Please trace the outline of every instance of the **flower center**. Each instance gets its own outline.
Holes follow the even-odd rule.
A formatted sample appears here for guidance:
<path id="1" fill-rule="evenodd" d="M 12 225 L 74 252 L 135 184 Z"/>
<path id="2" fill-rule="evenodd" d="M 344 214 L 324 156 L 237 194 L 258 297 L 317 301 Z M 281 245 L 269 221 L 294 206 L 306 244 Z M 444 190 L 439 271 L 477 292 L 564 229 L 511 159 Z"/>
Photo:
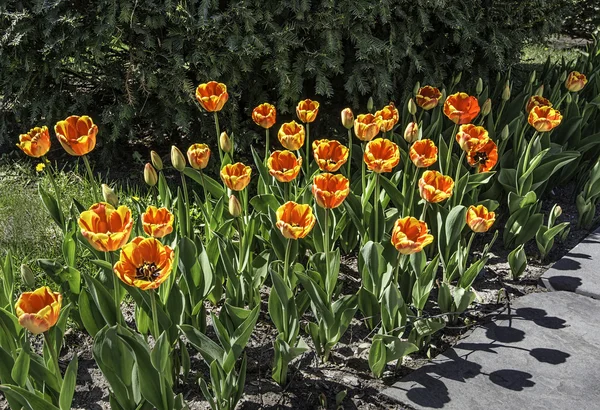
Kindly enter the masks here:
<path id="1" fill-rule="evenodd" d="M 140 279 L 148 281 L 153 282 L 159 278 L 160 274 L 160 270 L 154 262 L 144 262 L 144 264 L 136 269 L 136 274 L 135 279 Z"/>
<path id="2" fill-rule="evenodd" d="M 476 152 L 474 156 L 473 157 L 476 162 L 483 165 L 488 161 L 488 156 L 486 152 Z"/>

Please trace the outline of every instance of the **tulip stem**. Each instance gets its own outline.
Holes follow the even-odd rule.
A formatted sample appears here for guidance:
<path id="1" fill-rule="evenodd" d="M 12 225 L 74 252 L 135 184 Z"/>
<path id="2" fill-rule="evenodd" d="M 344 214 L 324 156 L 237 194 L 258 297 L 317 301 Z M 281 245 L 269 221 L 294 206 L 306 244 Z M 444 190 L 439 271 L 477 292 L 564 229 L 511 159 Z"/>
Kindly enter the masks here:
<path id="1" fill-rule="evenodd" d="M 121 324 L 120 305 L 120 298 L 119 279 L 116 274 L 112 274 L 113 284 L 113 294 L 115 306 L 115 324 Z M 105 258 L 107 262 L 111 265 L 111 269 L 114 269 L 114 265 L 111 251 L 107 251 L 105 254 Z"/>
<path id="2" fill-rule="evenodd" d="M 222 169 L 223 165 L 224 156 L 220 146 L 220 129 L 218 117 L 218 114 L 215 110 L 214 115 L 215 127 L 216 131 L 217 145 L 221 163 L 220 168 L 221 166 Z"/>
<path id="3" fill-rule="evenodd" d="M 450 139 L 448 147 L 447 159 L 446 160 L 445 169 L 443 173 L 444 175 L 448 175 L 451 169 L 452 153 L 455 137 L 457 132 L 458 124 L 454 124 L 453 130 Z"/>
<path id="4" fill-rule="evenodd" d="M 348 155 L 347 173 L 347 177 L 350 181 L 351 177 L 351 172 L 352 152 L 353 141 L 352 134 L 352 129 L 348 129 L 348 150 L 349 148 Z"/>
<path id="5" fill-rule="evenodd" d="M 416 167 L 411 187 L 410 196 L 410 198 L 408 202 L 408 209 L 405 215 L 410 215 L 412 210 L 412 207 L 414 199 L 414 192 L 420 172 L 420 168 Z M 405 198 L 405 202 L 406 204 L 406 200 Z"/>
<path id="6" fill-rule="evenodd" d="M 190 216 L 189 218 L 190 207 L 187 184 L 184 173 L 180 172 L 182 182 L 184 198 L 186 209 L 185 215 L 187 220 L 179 222 L 184 224 L 185 228 L 186 235 L 193 238 L 193 230 L 191 229 Z"/>
<path id="7" fill-rule="evenodd" d="M 310 152 L 310 123 L 306 123 L 306 131 L 305 152 L 306 172 L 306 181 L 308 182 L 310 170 L 309 156 Z"/>
<path id="8" fill-rule="evenodd" d="M 288 242 L 286 248 L 284 260 L 284 273 L 283 277 L 286 284 L 291 287 L 291 283 L 288 278 L 289 274 L 289 261 L 291 252 L 292 244 L 292 239 L 288 239 Z"/>
<path id="9" fill-rule="evenodd" d="M 472 232 L 468 243 L 467 246 L 465 254 L 466 260 L 464 261 L 466 266 L 466 262 L 468 262 L 468 258 L 473 241 L 475 236 L 475 232 Z M 462 272 L 461 273 L 462 275 Z"/>
<path id="10" fill-rule="evenodd" d="M 429 203 L 428 201 L 424 200 L 424 203 L 421 216 L 420 219 L 421 221 L 425 221 L 426 213 L 427 208 Z"/>
<path id="11" fill-rule="evenodd" d="M 329 285 L 330 281 L 329 278 L 331 274 L 330 267 L 330 262 L 329 257 L 330 247 L 329 243 L 330 239 L 329 232 L 329 226 L 328 222 L 329 216 L 329 208 L 324 208 L 325 213 L 324 220 L 323 232 L 324 238 L 324 244 L 326 267 L 326 276 L 325 289 L 328 296 L 330 299 L 334 289 L 329 289 Z"/>
<path id="12" fill-rule="evenodd" d="M 363 159 L 361 162 L 361 175 L 362 189 L 361 194 L 364 196 L 366 193 L 366 165 L 364 159 L 365 146 L 366 142 L 362 142 Z"/>
<path id="13" fill-rule="evenodd" d="M 265 131 L 266 137 L 265 154 L 264 161 L 265 167 L 267 164 L 267 160 L 269 156 L 270 146 L 270 137 L 269 128 L 266 128 Z"/>
<path id="14" fill-rule="evenodd" d="M 379 190 L 379 182 L 380 174 L 376 172 L 375 178 L 374 201 L 374 228 L 373 241 L 377 242 L 379 239 L 379 217 L 378 219 L 380 193 Z"/>
<path id="15" fill-rule="evenodd" d="M 46 173 L 48 176 L 50 180 L 54 190 L 56 198 L 56 200 L 59 212 L 61 216 L 62 219 L 64 216 L 62 209 L 60 194 L 53 173 L 52 167 L 50 163 L 46 158 L 45 156 L 41 158 L 44 162 L 44 163 L 48 162 L 49 164 L 47 168 L 46 169 Z M 64 232 L 65 227 L 61 225 L 61 230 L 62 228 Z"/>
<path id="16" fill-rule="evenodd" d="M 59 383 L 59 386 L 62 386 L 63 381 L 59 365 L 58 358 L 54 343 L 50 339 L 48 331 L 43 332 L 45 342 L 51 357 L 51 358 L 55 372 L 54 372 L 57 379 Z"/>
<path id="17" fill-rule="evenodd" d="M 207 191 L 204 176 L 203 170 L 199 170 L 203 192 L 204 198 L 204 204 L 202 204 L 206 211 L 205 215 L 208 215 L 207 203 L 209 203 L 210 199 L 210 193 Z M 212 235 L 211 234 L 210 220 L 205 220 L 205 233 L 207 237 L 207 240 L 210 240 Z"/>
<path id="18" fill-rule="evenodd" d="M 97 194 L 96 180 L 95 179 L 88 159 L 86 155 L 82 156 L 90 180 L 91 186 L 92 196 L 95 202 L 95 203 L 99 202 Z"/>
<path id="19" fill-rule="evenodd" d="M 154 348 L 156 348 L 158 342 L 160 329 L 159 328 L 156 299 L 157 297 L 157 290 L 150 290 L 151 301 L 152 317 L 154 333 L 154 339 L 155 341 Z M 168 408 L 167 403 L 165 392 L 165 381 L 163 375 L 159 373 L 160 390 L 161 388 L 160 394 L 162 398 L 164 408 Z"/>
<path id="20" fill-rule="evenodd" d="M 454 180 L 455 186 L 458 186 L 458 182 L 460 177 L 461 172 L 462 164 L 464 160 L 466 153 L 464 150 L 460 150 L 462 151 L 459 162 L 458 162 L 455 176 Z M 453 200 L 454 205 L 456 205 L 457 197 L 455 194 Z"/>
<path id="21" fill-rule="evenodd" d="M 497 128 L 504 109 L 506 102 L 503 98 L 501 105 L 498 115 L 494 124 L 494 130 Z"/>

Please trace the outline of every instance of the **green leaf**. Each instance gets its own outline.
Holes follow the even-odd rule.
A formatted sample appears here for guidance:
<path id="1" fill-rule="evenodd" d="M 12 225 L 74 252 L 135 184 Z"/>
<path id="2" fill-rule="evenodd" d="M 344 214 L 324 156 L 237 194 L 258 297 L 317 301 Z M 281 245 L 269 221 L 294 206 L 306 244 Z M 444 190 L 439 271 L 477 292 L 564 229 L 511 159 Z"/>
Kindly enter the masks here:
<path id="1" fill-rule="evenodd" d="M 26 348 L 22 348 L 16 360 L 13 368 L 11 373 L 11 377 L 19 386 L 24 387 L 29 373 L 30 361 L 30 357 L 28 352 Z"/>
<path id="2" fill-rule="evenodd" d="M 0 385 L 0 390 L 7 394 L 7 395 L 11 394 L 17 397 L 22 404 L 28 406 L 32 410 L 60 410 L 59 408 L 35 394 L 27 390 L 17 386 L 7 385 Z"/>
<path id="3" fill-rule="evenodd" d="M 164 374 L 167 370 L 170 360 L 169 361 L 170 351 L 170 347 L 168 339 L 167 333 L 165 330 L 159 337 L 151 353 L 151 361 L 153 366 L 159 373 Z"/>
<path id="4" fill-rule="evenodd" d="M 75 390 L 77 378 L 78 364 L 78 357 L 79 356 L 75 355 L 69 364 L 65 372 L 63 383 L 61 389 L 59 400 L 59 405 L 61 410 L 67 410 L 71 409 L 72 402 Z"/>
<path id="5" fill-rule="evenodd" d="M 250 201 L 251 206 L 257 211 L 269 215 L 269 209 L 276 211 L 279 207 L 281 205 L 275 196 L 271 194 L 264 194 L 258 195 L 253 197 Z"/>
<path id="6" fill-rule="evenodd" d="M 38 191 L 43 203 L 48 211 L 50 215 L 55 222 L 61 230 L 64 230 L 64 217 L 62 213 L 59 208 L 57 200 L 52 196 L 47 193 L 43 188 L 41 182 L 38 186 Z"/>
<path id="7" fill-rule="evenodd" d="M 223 362 L 225 353 L 224 350 L 207 336 L 195 328 L 189 325 L 178 326 L 188 340 L 201 354 L 206 362 L 210 364 L 214 361 Z"/>

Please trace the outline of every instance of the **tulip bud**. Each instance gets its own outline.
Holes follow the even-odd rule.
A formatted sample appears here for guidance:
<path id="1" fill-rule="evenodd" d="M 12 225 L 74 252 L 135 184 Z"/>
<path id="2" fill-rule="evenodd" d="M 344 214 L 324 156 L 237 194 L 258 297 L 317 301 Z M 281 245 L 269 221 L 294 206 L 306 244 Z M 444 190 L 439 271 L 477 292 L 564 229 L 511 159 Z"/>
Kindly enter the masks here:
<path id="1" fill-rule="evenodd" d="M 530 84 L 533 84 L 535 82 L 536 78 L 536 71 L 533 71 L 531 75 L 529 80 Z"/>
<path id="2" fill-rule="evenodd" d="M 410 144 L 418 140 L 419 134 L 419 129 L 418 124 L 414 122 L 410 122 L 407 126 L 404 133 L 404 138 L 406 142 Z"/>
<path id="3" fill-rule="evenodd" d="M 447 93 L 445 88 L 444 87 L 441 91 L 441 96 L 440 101 L 444 102 L 445 101 L 447 97 Z"/>
<path id="4" fill-rule="evenodd" d="M 496 83 L 498 83 L 501 79 L 501 74 L 502 73 L 498 72 L 496 78 Z"/>
<path id="5" fill-rule="evenodd" d="M 171 153 L 171 162 L 174 168 L 182 173 L 186 166 L 186 162 L 185 158 L 182 153 L 176 146 L 172 146 Z"/>
<path id="6" fill-rule="evenodd" d="M 544 89 L 544 85 L 543 84 L 539 86 L 535 92 L 534 95 L 541 96 L 543 96 Z"/>
<path id="7" fill-rule="evenodd" d="M 415 85 L 415 87 L 413 89 L 413 95 L 417 95 L 420 88 L 421 88 L 420 83 L 421 82 L 417 82 Z"/>
<path id="8" fill-rule="evenodd" d="M 241 215 L 242 211 L 242 207 L 240 202 L 235 195 L 231 194 L 229 198 L 229 213 L 235 218 L 239 217 Z"/>
<path id="9" fill-rule="evenodd" d="M 487 99 L 486 99 L 481 109 L 482 116 L 487 116 L 491 111 L 492 106 L 490 97 Z"/>
<path id="10" fill-rule="evenodd" d="M 479 77 L 477 82 L 476 89 L 476 95 L 478 95 L 478 96 L 482 93 L 483 89 L 483 81 L 481 77 Z"/>
<path id="11" fill-rule="evenodd" d="M 106 202 L 117 208 L 119 203 L 118 198 L 116 194 L 113 189 L 112 189 L 106 184 L 102 184 L 101 187 L 104 200 Z"/>
<path id="12" fill-rule="evenodd" d="M 344 127 L 348 129 L 352 128 L 354 124 L 354 116 L 352 111 L 350 108 L 346 108 L 341 111 L 341 121 Z"/>
<path id="13" fill-rule="evenodd" d="M 157 152 L 153 151 L 151 151 L 151 160 L 152 164 L 156 170 L 161 171 L 163 168 L 163 163 L 161 158 Z"/>
<path id="14" fill-rule="evenodd" d="M 25 264 L 21 264 L 21 273 L 22 279 L 26 286 L 32 289 L 36 288 L 35 287 L 35 280 L 33 272 L 29 266 Z"/>
<path id="15" fill-rule="evenodd" d="M 500 135 L 500 139 L 502 140 L 506 140 L 509 136 L 509 128 L 506 124 L 502 131 Z"/>
<path id="16" fill-rule="evenodd" d="M 568 93 L 565 98 L 566 103 L 569 104 L 572 102 L 572 98 L 570 93 Z"/>
<path id="17" fill-rule="evenodd" d="M 552 208 L 554 218 L 556 219 L 557 218 L 562 214 L 562 209 L 559 205 L 555 205 L 553 209 Z"/>
<path id="18" fill-rule="evenodd" d="M 408 110 L 411 115 L 415 115 L 417 111 L 417 108 L 415 103 L 413 99 L 411 97 L 408 102 Z"/>
<path id="19" fill-rule="evenodd" d="M 461 81 L 462 75 L 462 71 L 458 73 L 453 79 L 453 84 L 457 84 Z"/>
<path id="20" fill-rule="evenodd" d="M 146 163 L 144 170 L 144 179 L 147 185 L 152 186 L 153 186 L 157 184 L 158 178 L 156 171 L 154 168 L 150 163 Z"/>
<path id="21" fill-rule="evenodd" d="M 561 83 L 566 81 L 567 76 L 567 72 L 565 71 L 564 70 L 561 74 L 560 79 L 559 77 L 559 82 L 561 82 Z"/>
<path id="22" fill-rule="evenodd" d="M 220 147 L 222 151 L 228 153 L 232 151 L 233 145 L 231 139 L 225 131 L 223 131 L 220 136 L 219 141 Z"/>
<path id="23" fill-rule="evenodd" d="M 374 104 L 373 99 L 372 97 L 369 97 L 367 104 L 367 111 L 370 113 L 372 113 L 374 108 Z"/>
<path id="24" fill-rule="evenodd" d="M 511 93 L 510 86 L 510 82 L 507 80 L 504 88 L 501 97 L 503 101 L 507 101 L 510 99 Z"/>

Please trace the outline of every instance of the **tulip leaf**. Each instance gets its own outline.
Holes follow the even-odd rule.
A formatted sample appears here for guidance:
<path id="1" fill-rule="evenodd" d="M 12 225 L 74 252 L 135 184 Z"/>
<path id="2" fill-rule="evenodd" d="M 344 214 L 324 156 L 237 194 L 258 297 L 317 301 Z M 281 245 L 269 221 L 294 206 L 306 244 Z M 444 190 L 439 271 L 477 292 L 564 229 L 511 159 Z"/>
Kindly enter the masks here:
<path id="1" fill-rule="evenodd" d="M 181 325 L 179 328 L 185 336 L 190 344 L 198 350 L 206 362 L 210 364 L 214 361 L 223 362 L 224 356 L 224 350 L 207 336 L 192 326 L 188 325 Z"/>
<path id="2" fill-rule="evenodd" d="M 392 183 L 389 179 L 382 175 L 379 175 L 380 181 L 383 188 L 387 194 L 390 198 L 396 208 L 400 210 L 403 209 L 405 203 L 405 199 L 402 194 L 398 189 L 396 184 Z"/>
<path id="3" fill-rule="evenodd" d="M 75 390 L 77 378 L 78 362 L 78 357 L 79 356 L 75 355 L 69 364 L 65 373 L 63 382 L 59 398 L 59 404 L 61 410 L 67 410 L 71 409 L 72 402 Z"/>
<path id="4" fill-rule="evenodd" d="M 115 304 L 114 299 L 108 291 L 99 281 L 88 274 L 83 274 L 84 278 L 93 301 L 94 301 L 106 323 L 114 326 L 116 317 Z"/>
<path id="5" fill-rule="evenodd" d="M 152 364 L 156 370 L 162 374 L 166 373 L 169 364 L 170 348 L 167 332 L 164 330 L 156 342 L 153 349 L 151 353 L 151 360 Z"/>
<path id="6" fill-rule="evenodd" d="M 4 392 L 7 396 L 11 394 L 15 398 L 24 406 L 26 406 L 32 410 L 60 410 L 58 407 L 54 406 L 51 402 L 47 401 L 40 397 L 38 395 L 18 386 L 8 385 L 0 385 L 0 390 Z"/>
<path id="7" fill-rule="evenodd" d="M 45 191 L 40 183 L 38 187 L 39 194 L 44 204 L 50 215 L 55 222 L 61 230 L 64 230 L 64 216 L 60 210 L 59 204 L 56 199 Z"/>
<path id="8" fill-rule="evenodd" d="M 30 362 L 30 358 L 28 348 L 22 348 L 15 362 L 11 373 L 11 377 L 19 386 L 24 387 L 29 373 Z"/>
<path id="9" fill-rule="evenodd" d="M 184 174 L 192 179 L 196 182 L 201 185 L 213 196 L 217 198 L 223 197 L 225 194 L 225 190 L 222 184 L 220 184 L 215 180 L 209 176 L 205 174 L 201 175 L 199 171 L 189 167 L 184 168 Z"/>
<path id="10" fill-rule="evenodd" d="M 269 214 L 269 209 L 275 211 L 279 208 L 280 204 L 276 197 L 271 194 L 264 194 L 260 195 L 255 195 L 250 201 L 250 203 L 255 210 L 265 214 Z"/>

